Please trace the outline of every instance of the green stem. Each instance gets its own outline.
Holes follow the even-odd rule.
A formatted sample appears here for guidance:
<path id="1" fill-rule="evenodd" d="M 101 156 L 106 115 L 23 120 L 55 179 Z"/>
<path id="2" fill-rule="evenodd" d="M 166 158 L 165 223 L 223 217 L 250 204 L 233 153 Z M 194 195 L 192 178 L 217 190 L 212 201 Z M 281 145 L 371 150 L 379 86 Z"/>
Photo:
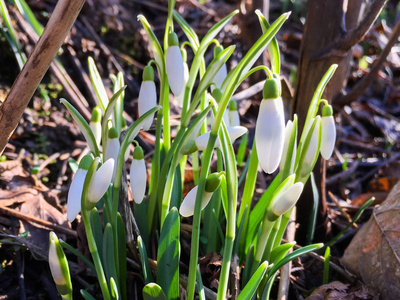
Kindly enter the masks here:
<path id="1" fill-rule="evenodd" d="M 89 249 L 92 256 L 96 271 L 96 272 L 102 293 L 103 296 L 105 300 L 110 300 L 110 295 L 106 279 L 101 261 L 94 238 L 92 230 L 90 223 L 89 212 L 84 209 L 82 209 L 82 217 L 84 222 L 87 238 Z"/>
<path id="2" fill-rule="evenodd" d="M 253 266 L 254 269 L 258 268 L 258 267 L 260 263 L 267 244 L 268 238 L 274 225 L 274 222 L 271 222 L 265 217 L 263 221 L 262 228 L 262 229 L 259 240 L 257 244 L 256 251 L 254 259 L 255 263 L 255 266 Z"/>

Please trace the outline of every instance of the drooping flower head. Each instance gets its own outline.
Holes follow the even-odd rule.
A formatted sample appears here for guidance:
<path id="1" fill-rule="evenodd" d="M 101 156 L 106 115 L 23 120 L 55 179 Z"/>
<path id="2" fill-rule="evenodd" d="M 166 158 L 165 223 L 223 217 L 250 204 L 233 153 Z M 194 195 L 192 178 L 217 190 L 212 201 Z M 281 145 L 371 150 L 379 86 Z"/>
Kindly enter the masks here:
<path id="1" fill-rule="evenodd" d="M 168 36 L 168 46 L 166 56 L 166 70 L 171 91 L 176 97 L 182 93 L 185 83 L 184 76 L 184 64 L 181 52 L 177 35 L 173 32 L 170 32 Z"/>
<path id="2" fill-rule="evenodd" d="M 116 128 L 115 127 L 111 127 L 108 132 L 108 138 L 106 147 L 105 152 L 105 161 L 112 159 L 113 159 L 115 163 L 118 159 L 118 156 L 120 148 L 120 145 L 118 133 Z M 115 171 L 116 163 L 114 166 L 113 174 L 112 178 L 114 178 L 115 174 L 114 175 Z"/>
<path id="3" fill-rule="evenodd" d="M 141 116 L 151 109 L 155 107 L 157 103 L 157 99 L 156 88 L 154 81 L 154 72 L 153 68 L 148 64 L 143 71 L 143 80 L 140 88 L 138 100 L 138 111 L 139 117 Z M 147 119 L 143 126 L 143 130 L 148 131 L 152 124 L 153 120 L 153 116 Z"/>
<path id="4" fill-rule="evenodd" d="M 184 85 L 183 85 L 181 93 L 179 95 L 175 95 L 179 106 L 182 107 L 183 107 L 184 98 L 185 92 L 185 88 L 189 78 L 189 70 L 187 62 L 187 54 L 185 49 L 183 48 L 181 48 L 181 52 L 183 60 L 184 74 Z"/>
<path id="5" fill-rule="evenodd" d="M 238 138 L 243 135 L 248 131 L 246 127 L 240 126 L 237 126 L 233 127 L 228 127 L 227 129 L 229 137 L 232 143 Z M 195 141 L 198 150 L 205 150 L 207 146 L 210 136 L 210 132 L 206 132 L 198 137 Z M 221 146 L 219 138 L 217 137 L 215 144 L 215 148 L 219 147 Z"/>
<path id="6" fill-rule="evenodd" d="M 321 128 L 321 143 L 320 152 L 322 156 L 327 161 L 331 156 L 333 152 L 335 144 L 336 138 L 336 130 L 332 107 L 331 105 L 324 105 L 322 109 Z"/>
<path id="7" fill-rule="evenodd" d="M 143 201 L 146 189 L 147 181 L 147 176 L 145 163 L 144 158 L 143 149 L 139 145 L 135 147 L 133 154 L 133 159 L 131 164 L 130 173 L 130 183 L 132 195 L 135 202 L 139 204 Z"/>
<path id="8" fill-rule="evenodd" d="M 222 180 L 222 176 L 224 176 L 223 172 L 218 173 L 213 173 L 208 176 L 206 180 L 206 184 L 201 207 L 202 211 L 206 207 L 210 200 L 214 192 L 219 186 Z M 195 202 L 198 189 L 198 185 L 192 189 L 188 193 L 181 204 L 179 212 L 183 217 L 189 217 L 194 214 Z"/>
<path id="9" fill-rule="evenodd" d="M 281 87 L 279 79 L 267 79 L 264 86 L 263 93 L 263 99 L 260 105 L 260 109 L 257 120 L 255 134 L 256 148 L 260 165 L 264 171 L 269 174 L 273 173 L 278 167 L 280 163 L 282 155 L 285 137 L 285 129 L 283 105 L 281 95 Z"/>

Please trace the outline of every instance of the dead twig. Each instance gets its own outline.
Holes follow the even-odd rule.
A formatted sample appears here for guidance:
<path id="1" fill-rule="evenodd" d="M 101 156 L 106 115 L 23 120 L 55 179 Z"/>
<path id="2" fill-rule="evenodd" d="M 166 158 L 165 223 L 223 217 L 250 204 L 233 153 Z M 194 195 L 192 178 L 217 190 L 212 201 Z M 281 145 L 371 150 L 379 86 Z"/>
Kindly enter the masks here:
<path id="1" fill-rule="evenodd" d="M 43 32 L 26 63 L 15 81 L 8 95 L 3 103 L 0 107 L 0 155 L 2 154 L 7 143 L 18 124 L 21 117 L 33 94 L 38 86 L 69 32 L 85 1 L 83 0 L 59 0 Z"/>

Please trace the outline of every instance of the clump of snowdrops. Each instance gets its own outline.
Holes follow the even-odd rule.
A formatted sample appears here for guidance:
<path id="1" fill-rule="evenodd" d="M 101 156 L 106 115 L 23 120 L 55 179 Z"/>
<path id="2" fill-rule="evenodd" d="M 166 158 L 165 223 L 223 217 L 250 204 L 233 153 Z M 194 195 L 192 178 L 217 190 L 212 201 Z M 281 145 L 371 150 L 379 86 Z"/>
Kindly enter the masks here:
<path id="1" fill-rule="evenodd" d="M 198 264 L 198 256 L 215 251 L 223 256 L 216 299 L 225 299 L 228 292 L 231 260 L 233 256 L 239 258 L 241 285 L 237 299 L 268 299 L 273 281 L 280 267 L 299 256 L 320 248 L 321 244 L 310 245 L 287 254 L 296 242 L 282 243 L 282 238 L 292 212 L 320 154 L 327 160 L 331 156 L 335 140 L 335 128 L 331 106 L 320 96 L 337 66 L 332 66 L 322 79 L 311 101 L 303 132 L 298 133 L 296 116 L 285 123 L 281 94 L 279 49 L 274 36 L 290 14 L 284 13 L 272 25 L 257 11 L 263 34 L 238 64 L 228 73 L 226 63 L 235 49 L 233 45 L 224 49 L 215 38 L 221 30 L 239 11 L 234 11 L 211 28 L 201 41 L 190 26 L 174 10 L 175 1 L 170 0 L 162 48 L 144 15 L 138 17 L 148 37 L 154 56 L 144 69 L 138 100 L 139 118 L 127 128 L 123 116 L 124 82 L 122 73 L 113 77 L 114 95 L 109 99 L 93 60 L 89 59 L 90 74 L 100 105 L 94 109 L 89 125 L 66 99 L 61 100 L 81 129 L 90 150 L 81 160 L 72 181 L 68 197 L 68 219 L 72 222 L 81 211 L 92 261 L 85 260 L 89 267 L 95 271 L 104 299 L 127 299 L 126 278 L 127 274 L 125 225 L 119 209 L 122 174 L 131 148 L 134 148 L 129 177 L 131 191 L 134 201 L 133 212 L 140 231 L 136 244 L 139 255 L 144 285 L 142 292 L 144 299 L 193 299 L 197 292 L 199 299 L 206 299 Z M 246 141 L 247 129 L 241 126 L 236 103 L 232 97 L 241 82 L 255 72 L 263 72 L 266 77 L 255 133 L 255 138 L 247 163 L 243 196 L 238 200 L 238 178 L 237 161 L 232 144 L 237 138 Z M 67 260 L 55 233 L 50 233 L 49 264 L 58 290 L 63 299 L 72 299 L 72 287 Z M 186 295 L 180 295 L 180 223 L 192 217 L 190 258 Z M 151 170 L 149 184 L 143 150 L 135 139 L 139 131 L 155 129 L 155 148 L 151 160 Z M 276 173 L 275 178 L 252 210 L 252 203 L 258 165 L 268 174 Z M 169 100 L 170 91 L 182 108 L 182 114 L 175 138 L 171 139 Z M 183 198 L 184 170 L 189 158 L 192 164 L 195 187 Z M 148 262 L 150 243 L 157 243 L 157 270 L 153 275 Z M 267 47 L 271 57 L 271 68 L 253 65 Z M 174 29 L 177 23 L 188 39 L 180 43 Z M 211 62 L 205 63 L 206 51 L 213 51 L 214 57 Z M 88 290 L 80 290 L 84 299 L 94 299 Z M 218 160 L 216 169 L 210 167 L 212 155 Z M 194 59 L 189 63 L 186 56 L 190 50 Z M 63 242 L 74 254 L 82 255 Z M 155 71 L 159 79 L 159 84 L 155 84 Z M 322 105 L 322 116 L 317 114 Z"/>

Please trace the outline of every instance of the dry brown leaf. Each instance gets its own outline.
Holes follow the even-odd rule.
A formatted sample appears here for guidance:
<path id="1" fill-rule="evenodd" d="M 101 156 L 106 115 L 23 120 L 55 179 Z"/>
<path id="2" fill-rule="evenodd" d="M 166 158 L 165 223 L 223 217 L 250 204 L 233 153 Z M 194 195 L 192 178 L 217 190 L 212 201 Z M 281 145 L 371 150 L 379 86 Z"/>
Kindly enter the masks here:
<path id="1" fill-rule="evenodd" d="M 375 297 L 369 293 L 368 289 L 364 288 L 365 287 L 360 287 L 356 289 L 350 288 L 348 284 L 344 284 L 337 281 L 335 281 L 328 284 L 321 286 L 312 293 L 306 300 L 350 300 L 375 299 Z"/>
<path id="2" fill-rule="evenodd" d="M 400 299 L 400 181 L 395 186 L 385 201 L 381 205 L 374 209 L 373 213 L 370 219 L 358 232 L 346 250 L 342 260 L 343 265 L 353 273 L 356 274 L 369 286 L 380 293 L 381 299 Z"/>

